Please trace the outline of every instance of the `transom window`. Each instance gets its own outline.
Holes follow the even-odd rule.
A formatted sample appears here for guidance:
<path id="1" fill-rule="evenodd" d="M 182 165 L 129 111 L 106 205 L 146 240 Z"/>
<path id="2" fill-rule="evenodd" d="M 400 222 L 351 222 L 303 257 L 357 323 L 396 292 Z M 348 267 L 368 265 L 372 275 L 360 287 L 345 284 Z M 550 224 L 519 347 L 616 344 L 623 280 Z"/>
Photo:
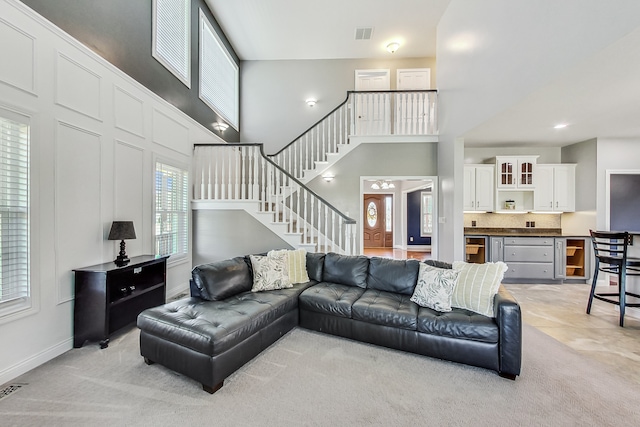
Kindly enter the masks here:
<path id="1" fill-rule="evenodd" d="M 191 60 L 190 49 L 191 0 L 153 0 L 152 33 L 152 56 L 188 87 L 190 87 Z"/>

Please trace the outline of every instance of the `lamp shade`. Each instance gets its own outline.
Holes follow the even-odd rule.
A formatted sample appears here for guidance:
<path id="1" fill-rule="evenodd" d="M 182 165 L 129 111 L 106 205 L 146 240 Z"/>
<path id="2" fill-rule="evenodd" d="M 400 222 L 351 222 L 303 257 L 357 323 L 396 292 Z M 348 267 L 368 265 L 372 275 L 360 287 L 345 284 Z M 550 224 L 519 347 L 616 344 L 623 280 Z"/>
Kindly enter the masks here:
<path id="1" fill-rule="evenodd" d="M 133 221 L 113 221 L 108 238 L 108 240 L 117 240 L 136 239 L 136 236 Z"/>

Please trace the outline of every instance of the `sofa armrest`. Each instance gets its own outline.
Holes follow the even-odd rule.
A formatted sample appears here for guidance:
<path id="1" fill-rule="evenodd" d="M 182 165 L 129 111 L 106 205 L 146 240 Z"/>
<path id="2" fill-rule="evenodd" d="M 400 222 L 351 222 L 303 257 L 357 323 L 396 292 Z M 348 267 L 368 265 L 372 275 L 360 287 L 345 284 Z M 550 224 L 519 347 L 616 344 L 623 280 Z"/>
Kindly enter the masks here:
<path id="1" fill-rule="evenodd" d="M 501 284 L 499 290 L 494 299 L 494 309 L 495 317 L 499 330 L 499 371 L 500 375 L 514 379 L 520 374 L 522 354 L 522 322 L 520 306 L 512 295 Z"/>

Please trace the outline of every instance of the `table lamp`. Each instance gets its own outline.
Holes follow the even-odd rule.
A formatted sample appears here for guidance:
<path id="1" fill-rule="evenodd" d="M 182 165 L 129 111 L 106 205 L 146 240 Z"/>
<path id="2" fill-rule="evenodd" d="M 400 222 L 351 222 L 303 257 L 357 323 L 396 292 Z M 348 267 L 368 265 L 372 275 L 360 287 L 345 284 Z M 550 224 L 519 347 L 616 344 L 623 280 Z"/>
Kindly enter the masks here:
<path id="1" fill-rule="evenodd" d="M 130 261 L 125 251 L 125 239 L 135 239 L 136 237 L 133 221 L 113 221 L 109 234 L 108 240 L 121 240 L 120 245 L 120 252 L 114 262 L 117 266 L 122 266 L 127 265 Z"/>

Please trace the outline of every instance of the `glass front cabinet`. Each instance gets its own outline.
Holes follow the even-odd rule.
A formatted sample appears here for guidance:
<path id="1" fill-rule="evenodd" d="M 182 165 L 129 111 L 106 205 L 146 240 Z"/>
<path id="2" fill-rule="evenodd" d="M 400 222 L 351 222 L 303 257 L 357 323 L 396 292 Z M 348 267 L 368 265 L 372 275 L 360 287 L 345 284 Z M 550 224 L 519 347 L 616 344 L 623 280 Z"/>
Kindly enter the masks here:
<path id="1" fill-rule="evenodd" d="M 535 186 L 534 171 L 538 156 L 498 156 L 496 159 L 497 189 L 533 189 Z"/>

